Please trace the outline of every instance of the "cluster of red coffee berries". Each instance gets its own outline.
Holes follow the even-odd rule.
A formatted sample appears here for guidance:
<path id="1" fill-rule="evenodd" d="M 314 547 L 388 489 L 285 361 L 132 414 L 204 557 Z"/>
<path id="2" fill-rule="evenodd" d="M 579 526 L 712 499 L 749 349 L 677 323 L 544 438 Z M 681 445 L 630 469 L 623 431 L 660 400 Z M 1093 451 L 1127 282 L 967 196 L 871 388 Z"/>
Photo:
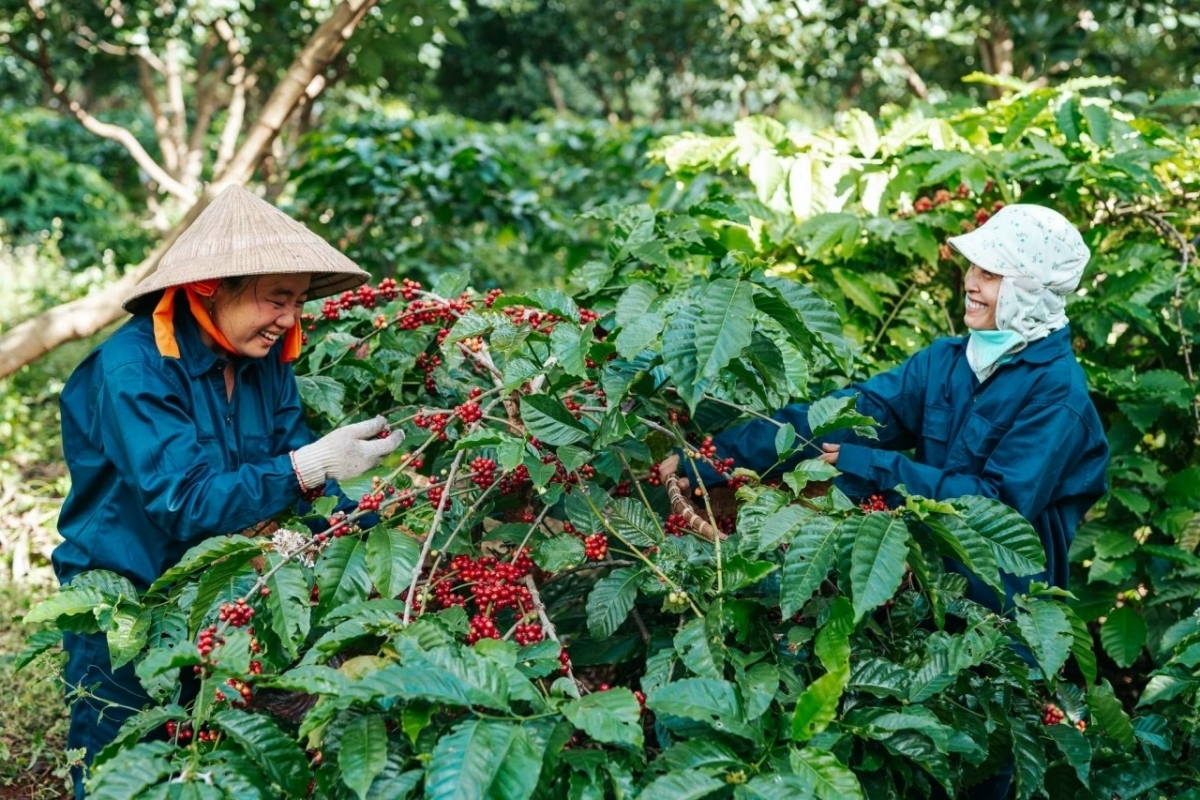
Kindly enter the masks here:
<path id="1" fill-rule="evenodd" d="M 1066 717 L 1065 712 L 1055 704 L 1051 703 L 1046 703 L 1042 709 L 1041 721 L 1046 726 L 1058 724 L 1064 721 Z"/>
<path id="2" fill-rule="evenodd" d="M 365 284 L 352 291 L 348 290 L 337 297 L 331 297 L 326 299 L 323 304 L 321 313 L 323 318 L 331 321 L 340 319 L 341 312 L 349 310 L 357 306 L 361 306 L 367 309 L 374 308 L 380 297 L 387 302 L 397 297 L 397 288 L 394 279 L 384 278 L 377 288 Z"/>
<path id="3" fill-rule="evenodd" d="M 514 640 L 522 646 L 536 644 L 540 642 L 544 639 L 544 630 L 539 622 L 525 623 L 517 624 L 514 633 Z"/>
<path id="4" fill-rule="evenodd" d="M 572 663 L 567 650 L 564 646 L 560 651 L 558 658 L 561 666 L 559 671 L 563 675 L 567 675 L 570 671 L 572 667 Z"/>
<path id="5" fill-rule="evenodd" d="M 872 494 L 869 498 L 860 504 L 860 508 L 867 513 L 882 512 L 886 512 L 890 510 L 883 496 L 876 494 Z"/>
<path id="6" fill-rule="evenodd" d="M 437 433 L 439 440 L 447 440 L 446 429 L 452 419 L 451 413 L 443 412 L 436 412 L 427 416 L 422 413 L 418 413 L 414 416 L 413 423 L 417 428 L 427 428 L 433 433 Z"/>
<path id="7" fill-rule="evenodd" d="M 404 278 L 401 283 L 400 288 L 400 293 L 404 300 L 410 302 L 416 298 L 422 289 L 421 283 L 417 281 L 408 278 Z"/>
<path id="8" fill-rule="evenodd" d="M 474 612 L 468 642 L 472 644 L 482 638 L 499 638 L 499 632 L 494 620 L 496 613 L 506 609 L 516 612 L 521 621 L 533 606 L 531 593 L 522 581 L 535 568 L 526 551 L 521 550 L 509 561 L 501 561 L 494 556 L 483 555 L 476 558 L 466 555 L 454 556 L 448 569 L 438 570 L 430 577 L 428 590 L 415 604 L 419 611 L 424 610 L 425 601 L 431 600 L 442 609 L 458 606 Z M 522 638 L 529 638 L 534 634 L 528 628 Z"/>
<path id="9" fill-rule="evenodd" d="M 427 499 L 432 506 L 436 508 L 442 505 L 442 498 L 446 487 L 442 485 L 438 485 L 438 479 L 434 476 L 430 481 L 426 496 Z"/>
<path id="10" fill-rule="evenodd" d="M 529 589 L 520 582 L 533 570 L 533 563 L 524 551 L 520 551 L 511 561 L 503 562 L 492 556 L 481 556 L 475 559 L 465 555 L 455 556 L 448 571 L 439 571 L 431 578 L 432 598 L 441 608 L 473 606 L 475 612 L 470 620 L 467 643 L 472 644 L 484 638 L 500 639 L 501 635 L 495 618 L 497 612 L 508 608 L 517 613 L 518 621 L 513 634 L 519 644 L 531 644 L 541 640 L 543 634 L 539 624 L 524 622 L 533 603 Z"/>
<path id="11" fill-rule="evenodd" d="M 222 603 L 219 609 L 218 619 L 227 623 L 233 627 L 242 627 L 248 625 L 255 613 L 254 608 L 248 605 L 246 598 L 237 598 L 236 603 Z"/>
<path id="12" fill-rule="evenodd" d="M 253 692 L 250 686 L 246 683 L 231 677 L 225 684 L 232 689 L 232 701 L 234 705 L 244 706 L 248 705 L 253 696 Z M 216 695 L 223 695 L 221 690 L 217 690 Z M 215 698 L 220 702 L 224 697 Z"/>
<path id="13" fill-rule="evenodd" d="M 471 476 L 471 481 L 481 489 L 485 490 L 491 487 L 495 480 L 497 465 L 494 459 L 478 456 L 472 460 L 470 464 Z"/>
<path id="14" fill-rule="evenodd" d="M 600 561 L 605 559 L 608 551 L 608 540 L 605 534 L 597 532 L 583 538 L 585 557 L 591 561 Z"/>
<path id="15" fill-rule="evenodd" d="M 407 307 L 397 313 L 397 320 L 402 330 L 415 330 L 426 325 L 436 325 L 447 330 L 460 317 L 473 309 L 474 303 L 468 293 L 464 293 L 454 300 L 444 300 L 430 298 L 412 300 Z M 411 293 L 416 297 L 416 289 Z"/>
<path id="16" fill-rule="evenodd" d="M 504 308 L 503 313 L 517 326 L 528 324 L 533 330 L 549 336 L 560 319 L 553 313 L 531 308 L 521 305 L 512 305 Z"/>
<path id="17" fill-rule="evenodd" d="M 688 529 L 687 520 L 682 514 L 671 513 L 666 519 L 664 523 L 664 529 L 667 534 L 678 537 L 684 536 Z"/>
<path id="18" fill-rule="evenodd" d="M 358 504 L 358 510 L 363 511 L 378 511 L 381 506 L 385 495 L 381 492 L 375 493 L 367 493 L 363 494 Z"/>
<path id="19" fill-rule="evenodd" d="M 217 626 L 213 625 L 199 632 L 197 644 L 199 652 L 202 657 L 207 657 L 212 651 L 216 645 L 223 644 L 224 640 L 217 637 Z"/>
<path id="20" fill-rule="evenodd" d="M 173 721 L 168 721 L 165 725 L 167 736 L 172 739 L 178 738 L 179 742 L 189 741 L 192 737 L 192 730 L 191 725 L 188 721 L 180 725 Z"/>
<path id="21" fill-rule="evenodd" d="M 499 491 L 501 495 L 507 495 L 518 491 L 531 482 L 527 466 L 521 464 L 500 478 Z"/>
<path id="22" fill-rule="evenodd" d="M 730 473 L 735 465 L 734 458 L 727 458 L 723 459 L 719 458 L 712 436 L 705 436 L 694 452 L 689 455 L 700 459 L 709 463 L 717 472 L 724 473 Z"/>
<path id="23" fill-rule="evenodd" d="M 372 481 L 372 491 L 363 495 L 358 505 L 358 510 L 369 511 L 379 511 L 385 498 L 394 495 L 396 491 L 395 487 L 390 484 L 384 484 L 382 478 L 375 476 Z M 383 434 L 389 433 L 385 430 Z"/>
<path id="24" fill-rule="evenodd" d="M 494 288 L 487 293 L 484 299 L 484 303 L 486 307 L 492 307 L 499 296 L 503 294 L 503 290 L 498 288 Z"/>
<path id="25" fill-rule="evenodd" d="M 433 374 L 437 367 L 441 366 L 442 360 L 439 355 L 421 353 L 416 357 L 415 364 L 415 368 L 424 373 L 423 386 L 428 393 L 433 394 L 437 393 L 437 386 Z"/>
<path id="26" fill-rule="evenodd" d="M 582 480 L 591 480 L 595 474 L 595 468 L 590 464 L 583 464 L 573 471 L 568 471 L 555 454 L 545 454 L 541 459 L 543 464 L 553 464 L 556 473 L 549 479 L 549 483 L 563 484 L 567 493 L 571 492 L 573 486 L 577 485 Z"/>
<path id="27" fill-rule="evenodd" d="M 485 638 L 500 639 L 501 635 L 493 617 L 481 613 L 473 616 L 470 621 L 467 638 L 467 644 L 471 645 Z"/>
<path id="28" fill-rule="evenodd" d="M 660 467 L 660 462 L 657 462 L 651 465 L 649 472 L 645 479 L 646 483 L 650 486 L 656 487 L 662 485 L 662 479 L 659 471 Z"/>
<path id="29" fill-rule="evenodd" d="M 460 405 L 455 408 L 453 414 L 461 419 L 467 425 L 475 423 L 481 420 L 483 416 L 483 411 L 477 399 L 482 391 L 476 388 L 471 391 L 471 397 L 468 402 Z"/>

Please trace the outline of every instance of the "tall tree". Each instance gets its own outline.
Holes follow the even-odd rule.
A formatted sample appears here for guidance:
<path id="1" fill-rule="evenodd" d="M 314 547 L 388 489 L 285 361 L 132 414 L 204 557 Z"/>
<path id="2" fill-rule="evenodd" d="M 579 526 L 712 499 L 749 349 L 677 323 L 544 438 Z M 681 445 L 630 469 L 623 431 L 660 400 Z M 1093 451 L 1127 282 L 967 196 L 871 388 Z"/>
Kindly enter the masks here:
<path id="1" fill-rule="evenodd" d="M 159 246 L 141 263 L 107 288 L 36 316 L 0 335 L 0 377 L 7 375 L 61 343 L 93 333 L 121 316 L 120 303 L 131 287 L 155 269 L 161 255 L 199 212 L 205 190 L 211 195 L 230 184 L 247 182 L 278 145 L 286 124 L 303 124 L 296 112 L 311 107 L 319 95 L 348 69 L 342 58 L 347 42 L 370 12 L 382 16 L 376 0 L 347 0 L 326 4 L 259 4 L 252 15 L 240 6 L 206 2 L 127 7 L 119 2 L 97 4 L 82 2 L 43 3 L 31 0 L 23 6 L 7 0 L 0 42 L 35 69 L 45 82 L 48 101 L 98 135 L 121 142 L 145 175 L 149 208 L 164 219 L 165 234 Z M 139 96 L 151 124 L 152 134 L 104 120 L 105 113 Z M 290 35 L 304 37 L 288 62 L 278 40 Z M 390 15 L 415 14 L 416 4 L 405 1 L 387 3 Z M 165 220 L 182 216 L 172 228 Z"/>

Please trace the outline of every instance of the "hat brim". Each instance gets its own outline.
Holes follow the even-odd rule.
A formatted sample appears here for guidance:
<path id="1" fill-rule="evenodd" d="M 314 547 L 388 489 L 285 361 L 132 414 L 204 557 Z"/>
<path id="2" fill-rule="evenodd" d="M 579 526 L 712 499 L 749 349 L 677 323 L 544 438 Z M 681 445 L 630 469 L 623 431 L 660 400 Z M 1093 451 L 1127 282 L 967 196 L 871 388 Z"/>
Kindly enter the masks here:
<path id="1" fill-rule="evenodd" d="M 202 281 L 273 274 L 311 274 L 312 278 L 307 297 L 317 299 L 355 288 L 370 280 L 370 275 L 342 253 L 302 224 L 242 187 L 234 185 L 226 188 L 209 204 L 161 257 L 157 270 L 138 284 L 121 305 L 130 313 L 140 310 L 167 288 Z"/>
<path id="2" fill-rule="evenodd" d="M 312 279 L 306 297 L 306 302 L 351 291 L 369 281 L 370 276 L 365 272 L 360 276 L 343 273 L 311 273 Z M 136 292 L 123 302 L 122 307 L 126 312 L 134 314 L 153 308 L 160 298 L 163 290 L 180 284 L 167 281 L 155 286 L 139 285 Z M 235 277 L 257 277 L 281 273 L 273 272 L 245 272 Z M 298 274 L 305 270 L 297 270 Z"/>
<path id="3" fill-rule="evenodd" d="M 1021 266 L 1010 262 L 1006 251 L 991 233 L 986 231 L 981 227 L 973 231 L 949 238 L 947 243 L 965 257 L 971 263 L 991 273 L 1005 277 L 1014 277 L 1022 274 Z"/>

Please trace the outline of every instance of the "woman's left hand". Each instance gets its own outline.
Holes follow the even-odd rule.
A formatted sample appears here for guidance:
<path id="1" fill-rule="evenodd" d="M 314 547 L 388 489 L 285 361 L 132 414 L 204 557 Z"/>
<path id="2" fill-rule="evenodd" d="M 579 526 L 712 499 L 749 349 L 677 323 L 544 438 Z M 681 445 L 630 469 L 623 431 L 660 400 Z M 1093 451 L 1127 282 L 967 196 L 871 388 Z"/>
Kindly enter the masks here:
<path id="1" fill-rule="evenodd" d="M 825 451 L 817 458 L 833 466 L 836 466 L 840 450 L 840 445 L 836 444 L 823 444 L 821 448 Z"/>

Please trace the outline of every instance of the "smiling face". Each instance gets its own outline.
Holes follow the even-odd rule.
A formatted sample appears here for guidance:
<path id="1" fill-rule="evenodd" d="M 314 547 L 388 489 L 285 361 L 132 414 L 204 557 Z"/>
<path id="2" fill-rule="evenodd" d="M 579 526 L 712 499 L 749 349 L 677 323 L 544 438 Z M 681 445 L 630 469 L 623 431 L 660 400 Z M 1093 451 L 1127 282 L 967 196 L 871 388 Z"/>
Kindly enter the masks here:
<path id="1" fill-rule="evenodd" d="M 966 305 L 964 320 L 967 327 L 973 330 L 997 330 L 995 317 L 997 300 L 1002 276 L 989 272 L 976 265 L 972 264 L 966 274 L 964 281 L 964 286 L 966 293 Z"/>
<path id="2" fill-rule="evenodd" d="M 254 358 L 264 357 L 278 339 L 299 321 L 311 278 L 309 273 L 264 275 L 238 287 L 223 283 L 214 294 L 211 315 L 215 326 L 225 337 L 238 355 Z"/>

